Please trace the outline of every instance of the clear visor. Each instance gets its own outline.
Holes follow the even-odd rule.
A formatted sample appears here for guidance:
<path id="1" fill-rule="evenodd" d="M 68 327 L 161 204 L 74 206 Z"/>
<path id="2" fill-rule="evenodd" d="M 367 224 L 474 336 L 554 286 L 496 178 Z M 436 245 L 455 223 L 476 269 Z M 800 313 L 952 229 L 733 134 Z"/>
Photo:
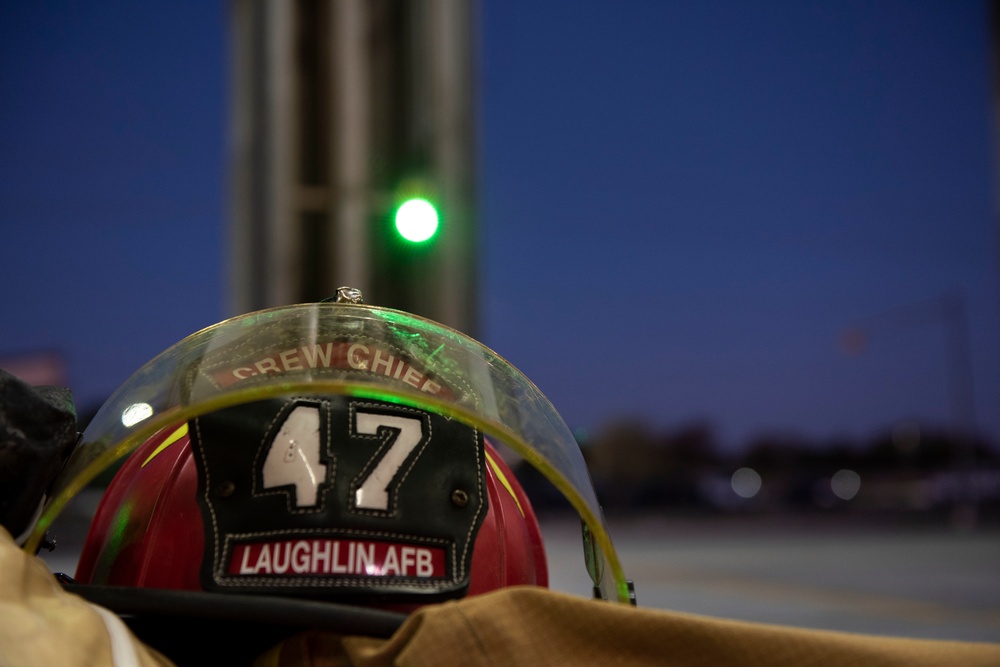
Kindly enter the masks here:
<path id="1" fill-rule="evenodd" d="M 318 303 L 276 308 L 234 317 L 187 337 L 143 366 L 109 398 L 88 426 L 79 445 L 54 487 L 52 499 L 24 548 L 33 552 L 66 503 L 92 480 L 161 429 L 219 409 L 271 397 L 309 393 L 341 394 L 396 402 L 441 413 L 481 430 L 491 440 L 502 443 L 537 469 L 561 491 L 583 519 L 587 570 L 605 598 L 629 603 L 628 585 L 609 535 L 579 446 L 556 410 L 536 386 L 502 357 L 465 335 L 431 321 L 402 312 L 358 304 Z"/>

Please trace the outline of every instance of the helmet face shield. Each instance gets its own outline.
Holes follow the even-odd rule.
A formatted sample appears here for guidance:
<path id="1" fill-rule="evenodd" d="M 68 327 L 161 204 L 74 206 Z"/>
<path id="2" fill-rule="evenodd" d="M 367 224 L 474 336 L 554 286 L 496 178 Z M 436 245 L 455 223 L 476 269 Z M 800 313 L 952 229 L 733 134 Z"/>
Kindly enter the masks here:
<path id="1" fill-rule="evenodd" d="M 587 567 L 605 598 L 628 603 L 628 586 L 605 525 L 582 454 L 568 427 L 538 388 L 499 355 L 457 331 L 407 313 L 359 304 L 317 303 L 269 309 L 232 318 L 187 337 L 146 364 L 112 395 L 84 431 L 82 441 L 55 486 L 52 499 L 25 548 L 33 551 L 64 505 L 96 476 L 158 433 L 184 423 L 203 425 L 201 432 L 190 435 L 204 470 L 254 468 L 258 485 L 270 478 L 273 487 L 257 488 L 257 495 L 270 496 L 306 521 L 332 490 L 321 484 L 283 491 L 281 461 L 293 455 L 274 449 L 273 442 L 301 441 L 297 434 L 319 431 L 360 441 L 383 438 L 378 458 L 360 454 L 349 479 L 334 477 L 328 468 L 336 463 L 320 449 L 301 448 L 295 451 L 297 469 L 328 476 L 342 503 L 364 518 L 366 534 L 374 534 L 389 505 L 410 492 L 405 483 L 391 489 L 376 480 L 405 478 L 401 471 L 417 454 L 452 462 L 457 480 L 466 470 L 491 464 L 460 444 L 464 439 L 477 437 L 508 448 L 536 468 L 561 491 L 584 520 L 590 546 Z M 460 536 L 479 522 L 474 505 L 481 493 L 470 480 L 450 502 L 470 504 L 464 520 L 451 526 L 460 556 L 430 550 L 409 556 L 413 566 L 440 573 L 443 589 L 459 584 L 471 552 Z M 229 460 L 225 444 L 206 445 L 225 434 L 227 410 L 246 415 L 255 407 L 259 415 L 248 427 L 262 444 L 244 462 Z M 229 543 L 233 550 L 217 556 L 213 564 L 223 586 L 234 566 L 254 567 L 262 561 L 261 548 Z M 427 443 L 427 433 L 443 433 L 454 430 L 441 440 L 454 444 L 436 454 Z M 354 544 L 383 554 L 392 540 Z M 292 544 L 273 539 L 273 553 L 291 556 Z M 237 527 L 226 533 L 239 535 L 247 532 Z"/>

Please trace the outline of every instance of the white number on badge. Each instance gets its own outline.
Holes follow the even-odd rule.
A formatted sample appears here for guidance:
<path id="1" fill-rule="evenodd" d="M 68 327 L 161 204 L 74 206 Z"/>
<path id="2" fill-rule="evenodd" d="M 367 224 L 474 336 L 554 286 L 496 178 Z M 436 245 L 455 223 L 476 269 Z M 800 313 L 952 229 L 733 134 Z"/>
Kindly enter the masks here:
<path id="1" fill-rule="evenodd" d="M 265 460 L 262 473 L 263 488 L 267 489 L 292 485 L 295 490 L 295 503 L 297 507 L 316 507 L 319 486 L 326 479 L 326 466 L 320 460 L 321 445 L 319 408 L 315 406 L 299 405 L 289 412 L 282 424 L 278 433 L 272 441 Z"/>
<path id="2" fill-rule="evenodd" d="M 386 452 L 373 468 L 374 456 L 366 465 L 359 479 L 360 483 L 355 490 L 355 506 L 358 508 L 385 511 L 389 511 L 389 485 L 409 456 L 424 438 L 422 419 L 357 411 L 355 425 L 356 433 L 367 435 L 376 435 L 381 427 L 395 429 Z"/>

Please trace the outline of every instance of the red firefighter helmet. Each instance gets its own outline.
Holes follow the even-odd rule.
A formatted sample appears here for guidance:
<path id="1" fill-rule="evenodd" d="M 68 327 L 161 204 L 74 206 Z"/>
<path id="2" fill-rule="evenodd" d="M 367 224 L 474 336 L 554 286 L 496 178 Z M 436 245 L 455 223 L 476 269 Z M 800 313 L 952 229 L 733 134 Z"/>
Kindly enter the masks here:
<path id="1" fill-rule="evenodd" d="M 364 305 L 346 289 L 336 302 L 302 304 L 241 315 L 190 335 L 146 364 L 112 395 L 90 423 L 25 548 L 32 551 L 66 503 L 92 479 L 129 454 L 108 487 L 94 519 L 77 570 L 77 591 L 120 612 L 131 604 L 169 614 L 171 605 L 212 607 L 236 618 L 252 605 L 257 617 L 348 604 L 353 609 L 409 610 L 415 605 L 518 585 L 548 585 L 546 560 L 536 516 L 506 460 L 519 459 L 535 468 L 564 495 L 583 520 L 585 562 L 597 596 L 625 603 L 634 601 L 608 534 L 579 446 L 553 406 L 533 384 L 498 354 L 455 330 L 403 312 Z"/>
<path id="2" fill-rule="evenodd" d="M 442 467 L 427 447 L 442 448 L 441 438 L 453 435 L 438 428 L 420 457 L 413 450 L 394 473 L 405 482 L 389 486 L 395 508 L 358 508 L 358 491 L 366 490 L 365 481 L 377 480 L 378 464 L 367 467 L 375 472 L 354 485 L 355 493 L 337 494 L 336 483 L 355 476 L 347 465 L 357 466 L 363 458 L 348 462 L 344 456 L 317 458 L 314 466 L 298 465 L 304 481 L 280 479 L 268 489 L 266 465 L 257 466 L 257 487 L 240 499 L 239 485 L 254 486 L 252 477 L 219 467 L 210 471 L 219 481 L 210 486 L 202 478 L 206 464 L 192 445 L 192 429 L 186 423 L 164 429 L 134 451 L 111 481 L 94 516 L 74 577 L 78 583 L 160 589 L 253 591 L 334 599 L 406 603 L 481 593 L 511 585 L 548 585 L 548 576 L 541 534 L 532 506 L 510 468 L 493 446 L 483 440 L 466 454 L 467 463 L 481 474 L 482 483 L 452 484 L 455 488 L 429 485 L 427 466 Z M 296 397 L 280 402 L 286 428 L 271 428 L 263 449 L 287 448 L 297 415 L 318 425 L 321 409 L 348 403 L 355 415 L 373 415 L 385 423 L 402 423 L 398 436 L 389 426 L 383 438 L 350 437 L 319 444 L 321 449 L 365 446 L 383 462 L 397 449 L 405 449 L 406 424 L 397 417 L 414 411 L 378 402 Z M 308 434 L 321 435 L 312 429 L 293 446 L 292 467 L 308 457 Z M 230 531 L 227 513 L 236 512 L 251 520 Z M 252 460 L 229 456 L 218 464 L 250 467 Z M 229 418 L 263 407 L 253 404 L 229 409 Z M 453 481 L 462 474 L 453 462 L 462 455 L 450 452 Z M 453 519 L 426 521 L 434 505 L 438 512 Z M 195 420 L 204 448 L 206 417 Z M 313 484 L 317 467 L 330 481 Z M 417 503 L 421 513 L 406 513 L 407 503 Z M 466 426 L 450 425 L 468 439 Z M 451 546 L 443 536 L 459 531 Z M 475 535 L 470 545 L 462 542 L 467 534 Z M 426 414 L 410 421 L 419 427 Z M 325 474 L 332 465 L 342 469 Z M 214 562 L 212 551 L 222 551 Z"/>

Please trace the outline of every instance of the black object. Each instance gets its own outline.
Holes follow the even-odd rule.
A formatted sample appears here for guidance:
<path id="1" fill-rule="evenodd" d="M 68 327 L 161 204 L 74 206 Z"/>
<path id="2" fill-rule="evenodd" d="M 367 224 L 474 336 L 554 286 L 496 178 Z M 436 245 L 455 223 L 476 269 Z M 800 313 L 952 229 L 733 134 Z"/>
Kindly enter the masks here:
<path id="1" fill-rule="evenodd" d="M 255 658 L 288 637 L 303 631 L 323 631 L 337 634 L 389 638 L 408 617 L 402 613 L 335 603 L 271 596 L 154 589 L 76 584 L 67 577 L 61 581 L 65 590 L 115 612 L 143 642 L 163 653 L 179 665 L 198 664 L 251 664 Z"/>
<path id="2" fill-rule="evenodd" d="M 30 529 L 47 492 L 78 440 L 77 417 L 71 392 L 68 388 L 45 386 L 33 387 L 11 373 L 0 369 L 0 522 L 16 539 Z"/>

